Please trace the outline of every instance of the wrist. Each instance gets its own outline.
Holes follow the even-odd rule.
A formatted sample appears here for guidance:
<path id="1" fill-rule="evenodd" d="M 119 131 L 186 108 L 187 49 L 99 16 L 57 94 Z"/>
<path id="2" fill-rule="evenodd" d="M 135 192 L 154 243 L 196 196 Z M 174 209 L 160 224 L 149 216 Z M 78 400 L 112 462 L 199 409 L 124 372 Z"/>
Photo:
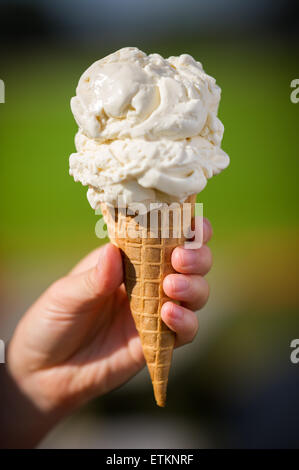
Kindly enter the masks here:
<path id="1" fill-rule="evenodd" d="M 33 394 L 29 393 L 26 386 L 24 386 L 25 381 L 18 379 L 10 370 L 6 363 L 0 369 L 1 397 L 1 415 L 0 419 L 1 437 L 0 441 L 2 448 L 30 448 L 35 447 L 56 424 L 62 417 L 62 413 L 57 409 L 48 409 L 40 405 L 34 398 Z"/>

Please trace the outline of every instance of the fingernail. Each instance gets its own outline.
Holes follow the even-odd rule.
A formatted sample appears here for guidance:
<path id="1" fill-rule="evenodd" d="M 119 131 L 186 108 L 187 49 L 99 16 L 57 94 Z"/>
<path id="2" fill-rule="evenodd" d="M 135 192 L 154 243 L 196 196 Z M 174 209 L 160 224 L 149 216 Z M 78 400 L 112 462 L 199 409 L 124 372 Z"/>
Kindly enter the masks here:
<path id="1" fill-rule="evenodd" d="M 170 316 L 172 321 L 176 322 L 180 322 L 183 318 L 183 311 L 181 307 L 175 304 L 172 304 L 172 307 L 170 311 Z"/>
<path id="2" fill-rule="evenodd" d="M 181 261 L 182 267 L 186 269 L 190 269 L 190 270 L 196 267 L 197 261 L 197 253 L 196 253 L 192 250 L 186 250 L 188 249 L 184 250 L 181 257 Z"/>
<path id="3" fill-rule="evenodd" d="M 174 281 L 174 289 L 175 289 L 177 293 L 181 293 L 187 291 L 189 287 L 189 282 L 186 278 L 177 276 L 177 277 Z"/>

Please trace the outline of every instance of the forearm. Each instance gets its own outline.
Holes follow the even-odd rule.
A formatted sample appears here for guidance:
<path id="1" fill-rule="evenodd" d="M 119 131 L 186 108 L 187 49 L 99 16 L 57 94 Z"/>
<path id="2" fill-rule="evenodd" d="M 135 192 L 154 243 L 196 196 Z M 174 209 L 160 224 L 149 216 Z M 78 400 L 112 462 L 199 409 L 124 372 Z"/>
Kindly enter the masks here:
<path id="1" fill-rule="evenodd" d="M 7 364 L 0 364 L 0 448 L 30 448 L 35 447 L 57 422 L 58 418 L 55 413 L 47 413 L 38 408 L 31 398 L 23 392 L 18 385 L 9 372 Z"/>

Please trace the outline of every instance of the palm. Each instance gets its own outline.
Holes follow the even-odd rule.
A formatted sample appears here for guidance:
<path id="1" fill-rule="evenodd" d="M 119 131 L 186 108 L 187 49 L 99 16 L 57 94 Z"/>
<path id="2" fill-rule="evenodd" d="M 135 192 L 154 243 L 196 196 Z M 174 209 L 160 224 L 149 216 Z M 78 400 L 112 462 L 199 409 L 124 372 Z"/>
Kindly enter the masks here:
<path id="1" fill-rule="evenodd" d="M 105 393 L 126 381 L 139 370 L 144 364 L 144 360 L 141 345 L 130 310 L 127 296 L 122 285 L 109 297 L 104 299 L 99 306 L 99 314 L 95 316 L 93 310 L 88 314 L 94 319 L 92 325 L 89 324 L 87 339 L 68 360 L 65 361 L 66 365 L 80 365 L 80 379 L 89 390 L 91 384 L 101 384 L 101 390 L 97 389 L 97 393 Z"/>
<path id="2" fill-rule="evenodd" d="M 122 384 L 142 368 L 144 361 L 141 345 L 130 310 L 127 296 L 122 284 L 113 294 L 98 301 L 96 305 L 70 315 L 65 312 L 62 316 L 62 305 L 59 309 L 59 316 L 55 315 L 58 306 L 44 313 L 48 320 L 44 337 L 42 326 L 39 330 L 39 338 L 32 355 L 39 356 L 39 362 L 36 366 L 38 377 L 45 383 L 45 392 L 49 401 L 63 401 L 87 399 L 104 393 Z M 49 326 L 51 326 L 52 336 L 52 341 L 48 343 L 47 352 L 45 342 L 46 334 L 49 339 Z M 61 318 L 63 322 L 63 328 L 61 328 Z"/>

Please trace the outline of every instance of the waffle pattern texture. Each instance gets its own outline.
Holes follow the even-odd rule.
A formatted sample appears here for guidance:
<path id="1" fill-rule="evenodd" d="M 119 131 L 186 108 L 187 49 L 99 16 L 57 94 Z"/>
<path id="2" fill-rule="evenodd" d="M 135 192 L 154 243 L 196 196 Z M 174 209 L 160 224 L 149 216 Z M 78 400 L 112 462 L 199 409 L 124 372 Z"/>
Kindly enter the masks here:
<path id="1" fill-rule="evenodd" d="M 166 275 L 175 272 L 171 264 L 171 255 L 174 248 L 184 243 L 185 239 L 183 229 L 184 218 L 182 213 L 183 205 L 178 205 L 176 209 L 168 212 L 169 217 L 163 218 L 162 211 L 148 212 L 143 222 L 135 223 L 134 216 L 127 215 L 123 211 L 113 210 L 105 204 L 101 206 L 111 242 L 120 248 L 123 260 L 124 270 L 124 281 L 136 327 L 140 336 L 143 350 L 153 386 L 155 398 L 158 406 L 165 406 L 168 379 L 175 339 L 175 333 L 168 328 L 161 318 L 161 309 L 163 304 L 170 299 L 166 296 L 163 290 L 163 280 Z M 192 203 L 192 216 L 194 213 L 194 204 L 196 200 L 196 195 L 192 195 L 185 202 Z M 150 225 L 150 220 L 156 220 L 155 230 Z M 162 230 L 167 225 L 166 232 Z"/>

